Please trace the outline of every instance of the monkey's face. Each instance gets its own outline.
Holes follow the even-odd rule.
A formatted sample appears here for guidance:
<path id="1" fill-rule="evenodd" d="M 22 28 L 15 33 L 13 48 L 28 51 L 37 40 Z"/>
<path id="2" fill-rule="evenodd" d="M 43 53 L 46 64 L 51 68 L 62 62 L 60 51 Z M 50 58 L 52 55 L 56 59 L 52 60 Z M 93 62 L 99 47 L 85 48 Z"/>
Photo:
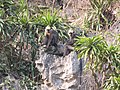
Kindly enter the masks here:
<path id="1" fill-rule="evenodd" d="M 50 29 L 45 29 L 45 33 L 44 33 L 46 37 L 48 35 L 49 37 L 50 33 Z"/>
<path id="2" fill-rule="evenodd" d="M 73 30 L 69 30 L 68 33 L 69 37 L 71 38 L 74 33 L 74 31 Z"/>
<path id="3" fill-rule="evenodd" d="M 44 32 L 45 36 L 49 35 L 48 36 L 50 35 L 50 31 L 51 27 L 49 26 L 48 25 L 45 29 L 45 34 Z"/>

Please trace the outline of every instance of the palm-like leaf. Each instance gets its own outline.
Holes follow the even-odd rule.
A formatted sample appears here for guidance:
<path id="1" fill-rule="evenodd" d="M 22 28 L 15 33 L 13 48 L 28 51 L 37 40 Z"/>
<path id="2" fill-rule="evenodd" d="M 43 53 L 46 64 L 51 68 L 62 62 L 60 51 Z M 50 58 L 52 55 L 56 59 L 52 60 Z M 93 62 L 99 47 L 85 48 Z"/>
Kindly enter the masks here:
<path id="1" fill-rule="evenodd" d="M 76 43 L 74 44 L 76 45 L 75 50 L 79 51 L 79 55 L 78 53 L 79 58 L 83 58 L 84 56 L 85 59 L 90 56 L 93 55 L 94 57 L 98 57 L 96 56 L 100 55 L 102 49 L 106 47 L 106 43 L 101 36 L 96 36 L 92 37 L 80 37 L 78 38 Z"/>
<path id="2" fill-rule="evenodd" d="M 56 27 L 60 22 L 61 24 L 60 17 L 57 16 L 57 12 L 54 12 L 52 15 L 51 12 L 47 10 L 47 12 L 43 12 L 43 15 L 41 17 L 41 22 L 43 25 L 45 27 L 49 25 L 51 27 L 55 26 Z"/>
<path id="3" fill-rule="evenodd" d="M 115 66 L 114 71 L 112 71 L 111 75 L 105 74 L 105 76 L 109 77 L 109 80 L 107 82 L 103 82 L 105 85 L 105 89 L 107 88 L 113 88 L 117 90 L 119 87 L 119 85 L 117 84 L 119 80 L 117 79 L 119 79 L 118 75 L 120 74 L 120 49 L 119 45 L 117 46 L 114 45 L 108 46 L 104 40 L 101 36 L 96 36 L 92 37 L 79 37 L 75 40 L 77 40 L 75 44 L 76 45 L 75 50 L 77 50 L 79 52 L 78 57 L 81 58 L 85 58 L 85 61 L 87 57 L 90 60 L 88 64 L 88 66 L 91 70 L 93 74 L 93 75 L 98 71 L 99 71 L 103 74 L 107 70 L 109 69 L 111 71 L 113 66 L 114 68 Z M 104 86 L 99 86 L 100 81 L 99 83 L 95 75 L 94 77 L 99 88 Z M 108 65 L 109 63 L 109 68 L 107 69 L 104 68 L 103 65 Z M 115 88 L 114 86 L 110 87 L 112 86 L 110 85 L 115 85 Z M 113 77 L 115 78 L 110 78 Z"/>
<path id="4" fill-rule="evenodd" d="M 92 7 L 92 10 L 88 12 L 89 15 L 85 18 L 86 22 L 85 20 L 85 26 L 87 23 L 90 24 L 89 27 L 90 28 L 94 30 L 100 30 L 104 27 L 105 29 L 105 25 L 107 28 L 109 24 L 110 26 L 111 20 L 107 20 L 109 19 L 105 16 L 105 11 L 106 13 L 111 4 L 114 0 L 89 0 Z"/>

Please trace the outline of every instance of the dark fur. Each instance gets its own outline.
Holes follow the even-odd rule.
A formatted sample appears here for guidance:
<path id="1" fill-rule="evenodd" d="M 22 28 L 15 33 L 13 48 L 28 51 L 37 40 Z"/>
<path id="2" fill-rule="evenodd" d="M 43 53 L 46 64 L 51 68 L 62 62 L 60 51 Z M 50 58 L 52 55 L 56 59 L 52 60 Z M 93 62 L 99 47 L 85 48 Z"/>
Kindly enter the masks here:
<path id="1" fill-rule="evenodd" d="M 58 39 L 59 39 L 58 32 L 54 30 L 51 29 L 47 32 L 51 34 L 49 35 L 47 35 L 44 37 L 42 45 L 46 45 L 47 48 L 49 48 L 49 46 L 53 46 L 57 47 Z"/>
<path id="2" fill-rule="evenodd" d="M 64 49 L 64 53 L 63 56 L 64 56 L 68 55 L 72 50 L 73 52 L 73 50 L 72 46 L 73 48 L 75 41 L 75 37 L 76 39 L 78 35 L 74 33 L 70 33 L 70 35 L 69 39 L 65 45 Z"/>

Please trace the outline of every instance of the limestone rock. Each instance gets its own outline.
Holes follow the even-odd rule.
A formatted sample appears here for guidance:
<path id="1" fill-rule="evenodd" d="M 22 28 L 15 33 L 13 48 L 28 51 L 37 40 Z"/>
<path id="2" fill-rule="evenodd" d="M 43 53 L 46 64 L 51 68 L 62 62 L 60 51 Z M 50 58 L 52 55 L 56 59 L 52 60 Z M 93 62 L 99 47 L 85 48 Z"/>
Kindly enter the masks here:
<path id="1" fill-rule="evenodd" d="M 79 83 L 79 60 L 77 58 L 77 54 L 75 52 L 71 52 L 68 56 L 65 57 L 48 54 L 41 50 L 40 50 L 39 54 L 40 58 L 37 60 L 36 61 L 36 66 L 42 75 L 42 77 L 44 84 L 41 85 L 41 90 L 80 90 L 78 89 Z"/>

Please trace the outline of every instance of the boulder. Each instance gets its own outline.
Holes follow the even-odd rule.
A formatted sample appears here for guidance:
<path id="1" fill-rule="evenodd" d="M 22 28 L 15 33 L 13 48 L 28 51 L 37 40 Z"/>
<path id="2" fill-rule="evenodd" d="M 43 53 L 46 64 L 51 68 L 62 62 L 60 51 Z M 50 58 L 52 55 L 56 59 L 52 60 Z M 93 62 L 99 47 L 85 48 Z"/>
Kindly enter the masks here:
<path id="1" fill-rule="evenodd" d="M 78 60 L 76 52 L 72 51 L 69 55 L 65 56 L 66 57 L 50 54 L 49 54 L 46 52 L 43 51 L 45 50 L 40 48 L 38 60 L 35 61 L 37 69 L 38 69 L 42 76 L 42 79 L 43 83 L 41 85 L 41 90 L 97 90 L 96 87 L 96 85 L 91 73 L 90 70 L 85 71 L 83 74 L 84 75 L 80 75 L 80 60 Z M 81 76 L 82 83 L 80 85 L 80 76 Z M 82 68 L 84 65 L 86 64 L 82 65 Z"/>
<path id="2" fill-rule="evenodd" d="M 42 75 L 43 83 L 41 86 L 41 90 L 79 90 L 78 88 L 80 79 L 79 78 L 79 60 L 77 58 L 77 54 L 75 52 L 71 52 L 68 56 L 64 57 L 50 54 L 46 53 L 40 49 L 39 56 L 40 56 L 38 60 L 36 60 L 36 66 L 41 74 Z"/>

